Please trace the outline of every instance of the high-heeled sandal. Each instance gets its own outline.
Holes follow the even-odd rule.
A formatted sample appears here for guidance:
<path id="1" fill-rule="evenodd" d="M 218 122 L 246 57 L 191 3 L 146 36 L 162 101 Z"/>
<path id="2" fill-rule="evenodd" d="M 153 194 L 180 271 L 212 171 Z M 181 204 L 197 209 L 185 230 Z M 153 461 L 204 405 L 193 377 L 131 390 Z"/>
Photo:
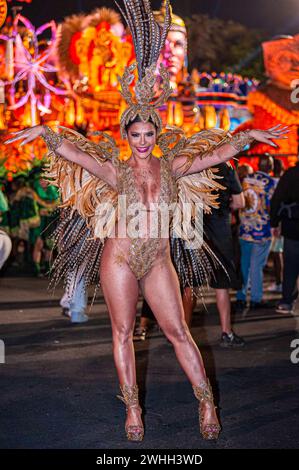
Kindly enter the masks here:
<path id="1" fill-rule="evenodd" d="M 213 395 L 211 387 L 209 380 L 207 382 L 203 382 L 198 386 L 193 386 L 194 395 L 199 401 L 199 416 L 200 418 L 199 422 L 200 426 L 200 431 L 204 439 L 209 440 L 213 440 L 218 439 L 219 434 L 221 430 L 219 423 L 208 423 L 204 424 L 203 405 L 207 403 L 214 407 L 214 402 Z"/>
<path id="2" fill-rule="evenodd" d="M 120 400 L 124 402 L 126 406 L 126 413 L 131 408 L 135 408 L 141 410 L 139 403 L 138 394 L 138 385 L 131 386 L 125 385 L 120 387 L 123 396 L 117 396 Z M 144 437 L 144 429 L 143 425 L 126 425 L 125 429 L 128 441 L 142 441 Z"/>

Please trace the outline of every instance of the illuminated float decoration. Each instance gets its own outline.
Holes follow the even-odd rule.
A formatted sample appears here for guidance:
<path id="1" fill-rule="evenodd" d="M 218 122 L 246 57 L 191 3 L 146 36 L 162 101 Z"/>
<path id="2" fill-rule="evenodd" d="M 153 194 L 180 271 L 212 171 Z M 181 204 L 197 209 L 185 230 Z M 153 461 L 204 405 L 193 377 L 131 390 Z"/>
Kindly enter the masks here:
<path id="1" fill-rule="evenodd" d="M 7 14 L 7 4 L 6 0 L 0 0 L 0 27 L 4 24 Z"/>
<path id="2" fill-rule="evenodd" d="M 266 152 L 284 160 L 285 166 L 294 165 L 297 161 L 299 148 L 298 143 L 299 115 L 299 90 L 296 94 L 296 87 L 299 88 L 299 34 L 295 36 L 280 37 L 263 43 L 264 64 L 268 82 L 253 92 L 248 95 L 248 107 L 252 115 L 252 119 L 237 128 L 240 130 L 255 128 L 265 129 L 280 124 L 286 125 L 290 126 L 290 132 L 287 139 L 277 141 L 278 148 L 272 147 L 268 145 L 260 143 L 252 147 L 248 152 L 248 156 L 252 156 L 249 161 L 256 169 L 258 162 L 258 157 L 254 158 L 254 155 L 259 155 Z"/>
<path id="3" fill-rule="evenodd" d="M 66 111 L 65 121 L 66 125 L 74 125 L 82 126 L 86 123 L 92 123 L 96 130 L 111 130 L 115 131 L 119 124 L 119 110 L 121 106 L 121 97 L 118 91 L 119 87 L 117 76 L 122 75 L 124 68 L 132 62 L 134 58 L 132 40 L 126 33 L 119 14 L 113 10 L 106 8 L 101 8 L 89 15 L 74 15 L 66 19 L 59 27 L 58 39 L 56 45 L 58 63 L 60 76 L 68 79 L 73 90 L 75 99 L 73 108 Z"/>
<path id="4" fill-rule="evenodd" d="M 59 95 L 64 96 L 68 94 L 68 90 L 57 85 L 57 68 L 54 63 L 54 48 L 56 36 L 56 26 L 54 21 L 49 22 L 36 29 L 30 21 L 22 15 L 18 14 L 11 25 L 6 26 L 0 35 L 0 55 L 6 58 L 0 69 L 0 89 L 4 98 L 0 106 L 0 131 L 15 130 L 29 126 L 36 125 L 45 120 L 44 116 L 52 115 L 50 119 L 54 118 L 52 102 L 53 96 L 56 100 Z M 11 179 L 19 173 L 29 171 L 35 163 L 35 159 L 41 159 L 45 148 L 41 141 L 26 145 L 21 151 L 17 145 L 8 148 L 2 144 L 0 148 L 2 164 L 2 173 L 6 173 L 6 178 Z M 47 41 L 41 38 L 46 31 L 50 37 Z"/>
<path id="5" fill-rule="evenodd" d="M 161 53 L 160 59 L 170 73 L 171 85 L 174 91 L 167 104 L 167 114 L 163 119 L 166 124 L 182 127 L 187 134 L 191 134 L 200 130 L 216 127 L 232 130 L 242 122 L 250 118 L 247 108 L 247 95 L 249 91 L 257 89 L 258 81 L 254 79 L 244 78 L 240 75 L 229 73 L 210 73 L 193 70 L 190 77 L 187 70 L 188 66 L 187 50 L 188 46 L 186 25 L 183 19 L 177 15 L 172 14 L 172 22 L 165 46 Z M 165 17 L 165 6 L 163 5 L 160 10 L 154 12 L 155 20 L 162 25 Z"/>
<path id="6" fill-rule="evenodd" d="M 7 25 L 0 33 L 0 53 L 6 61 L 1 61 L 0 92 L 5 98 L 0 106 L 0 131 L 15 130 L 43 122 L 53 126 L 58 124 L 77 127 L 81 130 L 88 126 L 87 132 L 95 130 L 109 130 L 117 134 L 119 123 L 119 112 L 122 104 L 118 89 L 117 74 L 122 75 L 124 68 L 134 59 L 131 39 L 126 34 L 118 13 L 103 7 L 88 15 L 76 15 L 66 19 L 64 23 L 57 28 L 54 20 L 36 29 L 30 21 L 21 15 L 17 15 L 12 25 Z M 41 159 L 44 152 L 44 143 L 39 140 L 25 146 L 21 149 L 16 146 L 7 147 L 0 144 L 0 160 L 4 166 L 1 171 L 9 179 L 32 168 L 36 160 Z M 41 36 L 47 29 L 51 39 L 44 40 Z"/>
<path id="7" fill-rule="evenodd" d="M 6 65 L 0 74 L 0 78 L 6 83 L 6 108 L 0 111 L 0 132 L 8 127 L 13 130 L 41 122 L 54 126 L 58 124 L 76 128 L 93 139 L 93 131 L 105 131 L 110 133 L 118 140 L 124 153 L 127 149 L 119 134 L 119 117 L 125 105 L 119 93 L 118 75 L 122 75 L 125 67 L 134 61 L 134 51 L 130 34 L 125 30 L 118 13 L 108 8 L 100 8 L 89 14 L 72 15 L 56 28 L 54 21 L 35 29 L 30 21 L 20 15 L 17 16 L 12 26 L 7 28 L 0 36 L 0 55 L 6 56 Z M 257 82 L 231 74 L 201 73 L 194 71 L 190 77 L 187 71 L 187 33 L 184 21 L 173 13 L 171 28 L 163 51 L 160 58 L 169 71 L 174 92 L 166 106 L 161 109 L 164 124 L 182 126 L 187 134 L 195 132 L 205 128 L 220 127 L 231 130 L 243 120 L 248 119 L 247 102 L 247 92 L 256 88 Z M 24 171 L 34 163 L 34 157 L 42 158 L 43 143 L 38 141 L 21 148 L 10 146 L 10 155 L 5 157 L 9 179 L 18 173 L 19 168 Z M 163 8 L 153 13 L 157 22 L 164 23 L 164 12 Z M 47 30 L 51 32 L 49 40 L 45 41 L 41 36 Z M 7 151 L 7 147 L 0 146 L 2 154 Z"/>

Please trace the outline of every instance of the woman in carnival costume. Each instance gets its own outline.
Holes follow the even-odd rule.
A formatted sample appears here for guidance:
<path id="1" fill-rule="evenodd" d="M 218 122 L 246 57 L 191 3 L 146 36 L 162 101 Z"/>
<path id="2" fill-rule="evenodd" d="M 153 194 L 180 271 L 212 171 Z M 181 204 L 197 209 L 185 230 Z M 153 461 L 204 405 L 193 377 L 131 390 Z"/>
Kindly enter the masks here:
<path id="1" fill-rule="evenodd" d="M 164 219 L 158 216 L 157 228 L 159 235 L 154 238 L 144 226 L 159 208 L 176 204 L 181 211 L 184 203 L 201 204 L 205 210 L 216 204 L 210 190 L 217 188 L 216 178 L 209 168 L 232 158 L 254 140 L 274 145 L 270 139 L 284 138 L 287 129 L 279 126 L 266 130 L 252 130 L 233 135 L 220 129 L 202 131 L 187 139 L 181 129 L 171 128 L 162 133 L 162 121 L 157 109 L 172 94 L 167 73 L 162 64 L 159 71 L 162 83 L 160 96 L 155 99 L 156 65 L 171 22 L 171 12 L 169 1 L 165 1 L 165 22 L 162 29 L 156 22 L 148 0 L 127 0 L 122 2 L 122 12 L 131 30 L 136 54 L 138 74 L 134 97 L 130 91 L 136 63 L 127 67 L 121 79 L 121 93 L 128 105 L 120 120 L 122 136 L 128 140 L 132 156 L 126 161 L 120 161 L 118 147 L 108 134 L 97 144 L 88 140 L 73 130 L 62 128 L 62 132 L 56 133 L 46 126 L 38 126 L 21 131 L 6 142 L 22 139 L 22 145 L 42 136 L 49 147 L 50 166 L 48 174 L 60 189 L 62 204 L 71 208 L 71 218 L 61 222 L 56 232 L 59 253 L 53 265 L 55 281 L 66 276 L 74 288 L 83 276 L 86 286 L 94 281 L 99 271 L 101 285 L 111 319 L 113 338 L 113 352 L 122 394 L 121 399 L 126 405 L 127 415 L 125 430 L 129 440 L 142 441 L 144 430 L 138 396 L 134 349 L 132 341 L 139 287 L 168 339 L 173 345 L 178 360 L 191 383 L 199 405 L 201 435 L 206 439 L 217 439 L 220 427 L 214 405 L 212 390 L 206 374 L 202 358 L 185 322 L 179 280 L 189 283 L 190 287 L 195 279 L 201 286 L 210 275 L 214 268 L 206 254 L 209 249 L 204 243 L 192 244 L 192 249 L 188 249 L 189 231 L 182 228 L 177 239 L 175 222 L 160 236 Z M 145 223 L 136 228 L 135 210 L 124 212 L 119 196 L 126 197 L 126 207 L 141 207 Z M 152 153 L 156 144 L 160 146 L 162 157 L 157 159 Z M 170 245 L 175 266 L 171 262 Z M 173 235 L 169 243 L 169 229 Z"/>

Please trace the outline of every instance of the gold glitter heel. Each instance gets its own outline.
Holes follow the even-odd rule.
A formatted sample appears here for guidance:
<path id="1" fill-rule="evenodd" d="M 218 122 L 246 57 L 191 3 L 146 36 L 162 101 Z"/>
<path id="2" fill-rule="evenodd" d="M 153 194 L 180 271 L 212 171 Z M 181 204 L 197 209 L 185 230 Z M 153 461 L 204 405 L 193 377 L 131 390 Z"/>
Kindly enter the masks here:
<path id="1" fill-rule="evenodd" d="M 215 408 L 214 405 L 213 395 L 211 387 L 209 380 L 207 382 L 203 382 L 198 386 L 193 386 L 193 389 L 195 396 L 199 401 L 200 430 L 203 438 L 207 440 L 217 440 L 221 429 L 217 419 L 217 422 L 208 423 L 204 424 L 204 404 L 208 404 Z"/>
<path id="2" fill-rule="evenodd" d="M 126 411 L 127 413 L 129 408 L 135 408 L 141 411 L 141 408 L 139 404 L 138 395 L 138 385 L 131 386 L 125 385 L 120 387 L 123 396 L 117 396 L 120 400 L 124 402 L 126 406 Z M 143 425 L 126 425 L 125 429 L 128 441 L 134 441 L 139 442 L 143 440 L 144 436 L 144 429 Z"/>

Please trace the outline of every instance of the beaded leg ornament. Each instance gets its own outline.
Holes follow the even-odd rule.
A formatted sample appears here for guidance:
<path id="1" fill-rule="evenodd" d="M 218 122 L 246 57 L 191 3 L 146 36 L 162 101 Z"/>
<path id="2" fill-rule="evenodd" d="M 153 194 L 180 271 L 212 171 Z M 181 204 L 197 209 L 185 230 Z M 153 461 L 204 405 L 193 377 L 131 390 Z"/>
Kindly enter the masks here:
<path id="1" fill-rule="evenodd" d="M 119 387 L 122 393 L 122 396 L 117 396 L 120 400 L 124 402 L 126 406 L 126 413 L 130 409 L 134 408 L 141 411 L 141 408 L 139 404 L 138 393 L 138 386 L 136 385 L 132 386 L 124 385 Z M 133 441 L 137 441 L 139 442 L 143 440 L 144 436 L 144 429 L 143 425 L 126 425 L 125 429 L 128 440 Z"/>
<path id="2" fill-rule="evenodd" d="M 200 431 L 204 439 L 209 440 L 213 440 L 218 438 L 221 428 L 218 422 L 212 423 L 208 423 L 204 424 L 204 404 L 210 404 L 213 408 L 214 406 L 213 394 L 209 380 L 207 382 L 203 382 L 198 386 L 193 386 L 194 395 L 199 401 L 199 414 L 200 422 L 199 420 L 200 427 Z"/>

